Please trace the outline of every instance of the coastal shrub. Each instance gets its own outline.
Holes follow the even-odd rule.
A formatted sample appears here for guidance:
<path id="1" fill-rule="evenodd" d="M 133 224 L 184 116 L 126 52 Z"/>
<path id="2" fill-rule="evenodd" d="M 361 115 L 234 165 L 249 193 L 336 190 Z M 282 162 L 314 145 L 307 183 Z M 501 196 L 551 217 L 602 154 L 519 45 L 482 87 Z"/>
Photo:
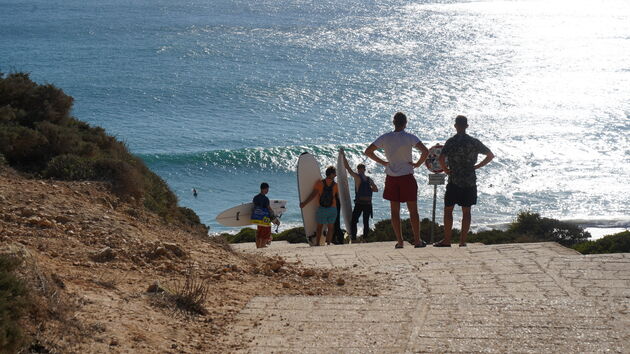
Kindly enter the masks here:
<path id="1" fill-rule="evenodd" d="M 273 236 L 273 241 L 286 241 L 290 243 L 305 243 L 307 242 L 304 229 L 303 227 L 295 227 L 297 228 L 292 228 L 284 231 Z"/>
<path id="2" fill-rule="evenodd" d="M 492 244 L 499 244 L 514 243 L 518 242 L 517 239 L 517 235 L 513 233 L 500 230 L 494 230 L 481 231 L 477 233 L 471 233 L 467 239 L 467 242 L 474 243 L 482 243 L 487 245 Z"/>
<path id="3" fill-rule="evenodd" d="M 100 179 L 107 180 L 112 183 L 112 191 L 124 200 L 129 200 L 133 198 L 138 200 L 144 196 L 144 185 L 143 177 L 138 169 L 125 161 L 109 158 L 95 160 L 94 167 L 96 176 Z M 151 210 L 161 215 L 156 209 L 149 209 Z"/>
<path id="4" fill-rule="evenodd" d="M 120 199 L 142 201 L 145 208 L 159 215 L 169 222 L 196 222 L 199 218 L 192 216 L 192 211 L 182 211 L 178 206 L 177 198 L 162 179 L 146 167 L 143 161 L 130 153 L 124 143 L 106 134 L 105 130 L 78 120 L 70 115 L 73 99 L 61 90 L 49 84 L 39 85 L 31 80 L 26 73 L 15 73 L 7 75 L 0 73 L 0 152 L 11 167 L 40 176 L 65 180 L 101 180 L 111 182 L 112 190 Z"/>
<path id="5" fill-rule="evenodd" d="M 579 243 L 573 246 L 574 249 L 583 254 L 594 254 L 617 253 L 630 253 L 630 231 L 627 230 L 616 234 L 604 236 L 603 238 L 593 241 L 588 241 Z"/>
<path id="6" fill-rule="evenodd" d="M 7 163 L 6 159 L 4 155 L 0 153 L 0 166 L 5 166 Z"/>
<path id="7" fill-rule="evenodd" d="M 92 162 L 88 160 L 75 155 L 59 155 L 50 160 L 46 168 L 43 172 L 43 176 L 47 178 L 54 178 L 62 180 L 79 180 L 94 179 L 95 177 L 94 167 Z"/>
<path id="8" fill-rule="evenodd" d="M 192 226 L 197 225 L 201 223 L 200 219 L 196 213 L 191 209 L 186 207 L 178 207 L 179 217 L 180 215 L 180 220 L 184 223 L 186 223 Z"/>
<path id="9" fill-rule="evenodd" d="M 580 227 L 576 225 L 549 218 L 541 217 L 540 214 L 524 211 L 519 213 L 515 222 L 511 223 L 507 231 L 518 235 L 524 238 L 524 240 L 534 240 L 531 242 L 543 242 L 548 241 L 557 242 L 565 246 L 570 246 L 585 241 L 590 238 L 590 234 Z"/>
<path id="10" fill-rule="evenodd" d="M 233 235 L 229 234 L 223 234 L 227 237 L 226 238 L 229 243 L 236 243 L 255 242 L 255 238 L 256 230 L 251 228 L 242 228 L 238 233 Z"/>
<path id="11" fill-rule="evenodd" d="M 26 342 L 26 337 L 21 328 L 19 321 L 27 312 L 31 306 L 31 302 L 25 284 L 15 276 L 14 272 L 21 262 L 19 258 L 4 255 L 0 255 L 0 352 L 7 353 L 17 352 Z"/>
<path id="12" fill-rule="evenodd" d="M 44 155 L 47 143 L 47 139 L 40 133 L 31 129 L 11 123 L 4 124 L 0 123 L 0 151 L 6 158 L 10 165 L 18 169 L 30 171 L 39 169 L 45 167 L 46 159 Z"/>
<path id="13" fill-rule="evenodd" d="M 390 219 L 378 221 L 374 226 L 374 229 L 369 232 L 365 242 L 373 242 L 396 241 L 396 237 L 392 227 Z M 420 238 L 426 242 L 430 241 L 431 226 L 432 222 L 428 218 L 423 218 L 420 223 Z M 413 242 L 413 231 L 411 225 L 410 219 L 401 220 L 401 227 L 404 241 Z M 443 238 L 444 232 L 443 226 L 441 226 L 436 223 L 434 238 L 437 241 Z"/>

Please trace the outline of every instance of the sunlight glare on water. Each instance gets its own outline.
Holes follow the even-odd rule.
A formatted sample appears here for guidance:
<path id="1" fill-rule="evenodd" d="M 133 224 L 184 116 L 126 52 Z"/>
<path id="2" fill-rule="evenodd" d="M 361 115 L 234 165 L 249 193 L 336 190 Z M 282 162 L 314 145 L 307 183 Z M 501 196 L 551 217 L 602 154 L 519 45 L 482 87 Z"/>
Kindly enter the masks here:
<path id="1" fill-rule="evenodd" d="M 410 116 L 408 129 L 429 146 L 444 142 L 454 133 L 453 118 L 460 113 L 469 117 L 469 133 L 484 142 L 498 156 L 490 165 L 478 171 L 480 202 L 474 209 L 474 226 L 509 223 L 521 209 L 563 219 L 601 220 L 596 225 L 630 225 L 627 206 L 630 202 L 630 97 L 630 0 L 436 1 L 364 0 L 310 1 L 269 0 L 259 1 L 237 0 L 145 1 L 9 0 L 0 15 L 0 72 L 27 71 L 37 81 L 54 83 L 75 98 L 74 114 L 120 138 L 172 186 L 183 205 L 193 208 L 214 230 L 223 230 L 213 219 L 221 210 L 251 199 L 263 179 L 271 184 L 271 197 L 290 200 L 284 225 L 299 225 L 295 165 L 301 151 L 316 153 L 321 167 L 335 163 L 337 147 L 345 146 L 352 165 L 363 162 L 381 188 L 385 179 L 383 168 L 366 159 L 362 152 L 377 136 L 391 130 L 391 118 L 397 110 Z M 427 169 L 418 169 L 420 216 L 429 217 L 433 191 L 427 184 Z M 379 195 L 375 203 L 375 221 L 389 217 L 389 205 Z M 189 193 L 193 185 L 200 193 L 197 199 Z"/>

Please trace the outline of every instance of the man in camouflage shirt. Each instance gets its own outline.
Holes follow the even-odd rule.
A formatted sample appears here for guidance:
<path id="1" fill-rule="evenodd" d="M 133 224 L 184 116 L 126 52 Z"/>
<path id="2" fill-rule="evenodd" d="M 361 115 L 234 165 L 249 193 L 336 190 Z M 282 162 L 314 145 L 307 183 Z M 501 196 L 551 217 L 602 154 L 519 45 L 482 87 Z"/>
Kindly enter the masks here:
<path id="1" fill-rule="evenodd" d="M 440 166 L 449 177 L 445 195 L 444 222 L 444 239 L 434 244 L 435 247 L 450 247 L 451 243 L 454 205 L 458 203 L 462 208 L 462 222 L 459 246 L 466 247 L 466 239 L 471 223 L 471 206 L 477 203 L 476 169 L 483 167 L 493 159 L 494 155 L 491 150 L 478 140 L 466 134 L 467 120 L 466 116 L 458 115 L 455 120 L 456 135 L 448 139 L 441 151 L 439 158 Z M 478 153 L 486 156 L 481 162 L 477 163 Z"/>

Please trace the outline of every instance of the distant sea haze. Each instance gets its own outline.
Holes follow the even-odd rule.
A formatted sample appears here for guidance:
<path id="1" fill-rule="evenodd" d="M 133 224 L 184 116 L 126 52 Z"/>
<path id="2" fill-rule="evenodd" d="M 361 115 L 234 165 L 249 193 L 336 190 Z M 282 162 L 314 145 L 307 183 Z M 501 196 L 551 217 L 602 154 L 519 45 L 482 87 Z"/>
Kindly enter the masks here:
<path id="1" fill-rule="evenodd" d="M 458 113 L 469 117 L 469 133 L 483 141 L 497 155 L 493 162 L 478 171 L 479 204 L 473 208 L 473 225 L 477 228 L 499 227 L 512 221 L 520 210 L 530 210 L 548 217 L 577 221 L 584 225 L 622 229 L 630 226 L 630 139 L 630 61 L 630 2 L 624 0 L 480 2 L 456 1 L 379 1 L 347 0 L 306 2 L 284 1 L 126 1 L 58 0 L 36 1 L 8 0 L 0 4 L 0 72 L 27 71 L 35 81 L 53 83 L 75 98 L 73 115 L 120 138 L 173 188 L 183 205 L 193 208 L 214 232 L 230 231 L 213 221 L 220 211 L 252 199 L 262 181 L 270 183 L 269 197 L 289 200 L 281 228 L 300 225 L 295 168 L 300 152 L 315 153 L 322 167 L 335 164 L 338 147 L 345 147 L 351 165 L 367 163 L 368 172 L 382 189 L 385 172 L 361 153 L 379 135 L 392 129 L 391 118 L 397 110 L 410 116 L 408 128 L 429 147 L 454 135 L 453 120 Z M 422 166 L 414 173 L 420 186 L 419 201 L 421 217 L 430 217 L 433 191 L 427 184 L 429 171 Z M 380 195 L 375 196 L 374 221 L 389 217 L 389 205 Z M 441 209 L 444 187 L 438 187 L 438 222 L 442 222 Z"/>

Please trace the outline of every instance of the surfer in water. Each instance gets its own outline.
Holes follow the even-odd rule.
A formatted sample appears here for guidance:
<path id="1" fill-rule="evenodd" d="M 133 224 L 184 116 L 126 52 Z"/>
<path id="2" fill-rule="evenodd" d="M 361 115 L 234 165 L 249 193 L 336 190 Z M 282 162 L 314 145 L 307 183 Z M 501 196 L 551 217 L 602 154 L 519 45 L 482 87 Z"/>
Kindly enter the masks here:
<path id="1" fill-rule="evenodd" d="M 316 218 L 317 224 L 315 245 L 319 246 L 324 225 L 327 225 L 326 241 L 327 245 L 330 245 L 334 232 L 334 227 L 337 216 L 337 206 L 336 202 L 338 194 L 338 187 L 335 181 L 336 173 L 336 169 L 331 166 L 325 170 L 326 178 L 315 183 L 313 190 L 306 200 L 300 203 L 300 208 L 303 208 L 316 197 L 319 197 L 319 207 L 316 213 Z"/>
<path id="2" fill-rule="evenodd" d="M 471 207 L 477 203 L 476 170 L 488 164 L 494 157 L 493 152 L 477 139 L 465 134 L 468 125 L 466 116 L 458 115 L 455 120 L 456 135 L 448 139 L 441 151 L 438 161 L 441 167 L 449 177 L 444 198 L 444 239 L 434 244 L 435 247 L 451 247 L 453 216 L 453 210 L 456 203 L 462 207 L 462 223 L 459 243 L 459 247 L 466 247 L 466 239 L 471 223 Z M 478 153 L 486 156 L 481 162 L 477 163 Z"/>
<path id="3" fill-rule="evenodd" d="M 358 164 L 356 174 L 351 168 L 347 160 L 343 149 L 339 149 L 342 153 L 344 165 L 349 174 L 353 177 L 355 184 L 355 205 L 352 213 L 351 224 L 351 241 L 355 242 L 357 238 L 357 226 L 360 216 L 363 215 L 363 223 L 364 229 L 362 239 L 365 243 L 369 230 L 369 219 L 373 216 L 372 199 L 373 192 L 378 192 L 378 188 L 371 178 L 365 175 L 366 169 L 365 164 Z"/>
<path id="4" fill-rule="evenodd" d="M 253 198 L 254 209 L 252 213 L 252 221 L 257 224 L 256 239 L 256 248 L 265 248 L 271 241 L 271 225 L 270 220 L 274 218 L 269 199 L 266 195 L 269 191 L 269 184 L 264 182 L 260 186 L 260 193 Z"/>
<path id="5" fill-rule="evenodd" d="M 420 225 L 417 204 L 417 194 L 418 188 L 413 173 L 414 168 L 421 166 L 428 156 L 429 151 L 417 136 L 406 132 L 407 118 L 403 112 L 397 112 L 393 119 L 394 131 L 382 135 L 373 142 L 365 151 L 365 155 L 381 165 L 385 166 L 386 178 L 383 198 L 390 201 L 391 219 L 392 227 L 397 239 L 396 248 L 403 248 L 403 241 L 400 216 L 400 203 L 405 202 L 409 211 L 414 240 L 415 248 L 426 247 L 425 242 L 420 239 Z M 417 162 L 412 162 L 412 150 L 415 146 L 422 154 Z M 384 149 L 386 161 L 379 157 L 374 152 L 379 149 Z"/>

